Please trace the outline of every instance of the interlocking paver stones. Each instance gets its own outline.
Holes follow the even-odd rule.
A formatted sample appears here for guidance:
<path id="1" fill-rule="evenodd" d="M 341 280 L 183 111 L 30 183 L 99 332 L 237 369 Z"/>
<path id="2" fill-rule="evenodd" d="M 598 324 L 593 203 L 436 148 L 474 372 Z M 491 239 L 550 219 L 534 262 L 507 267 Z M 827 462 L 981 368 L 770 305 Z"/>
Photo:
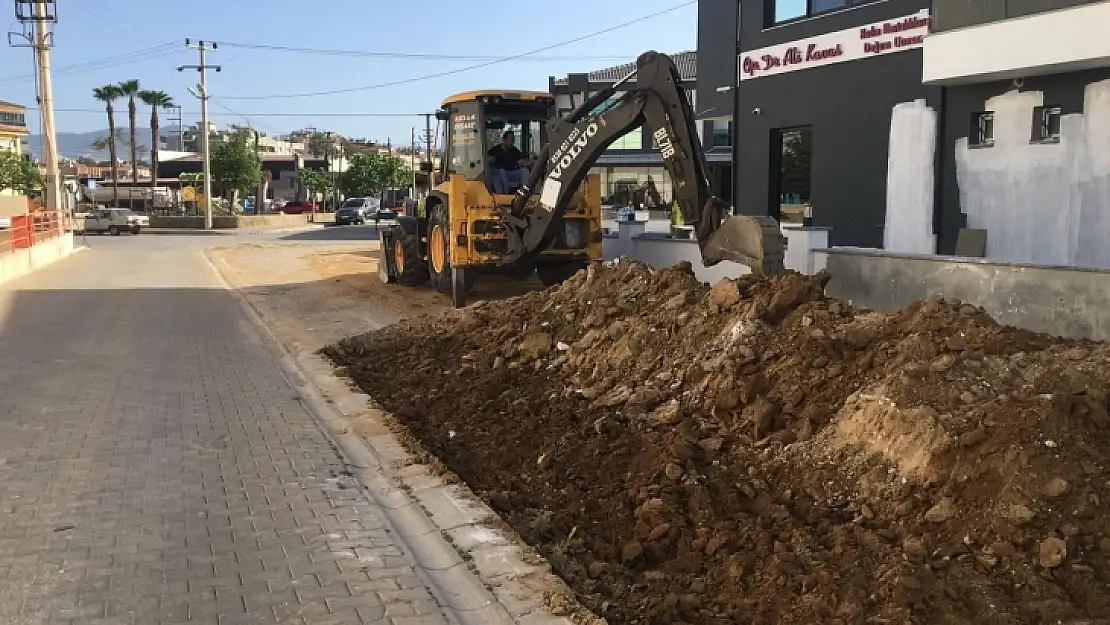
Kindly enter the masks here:
<path id="1" fill-rule="evenodd" d="M 0 289 L 0 623 L 13 625 L 45 623 L 359 623 L 448 622 L 367 498 L 351 483 L 334 448 L 307 412 L 242 313 L 237 300 L 221 286 L 197 249 L 151 245 L 100 249 L 94 248 Z"/>

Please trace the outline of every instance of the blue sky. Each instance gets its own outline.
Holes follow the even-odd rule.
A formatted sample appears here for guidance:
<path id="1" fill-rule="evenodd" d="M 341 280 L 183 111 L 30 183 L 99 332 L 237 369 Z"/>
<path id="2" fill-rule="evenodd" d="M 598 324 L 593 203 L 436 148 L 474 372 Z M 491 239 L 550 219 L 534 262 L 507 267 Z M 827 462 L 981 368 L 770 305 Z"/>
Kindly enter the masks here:
<path id="1" fill-rule="evenodd" d="M 223 65 L 223 72 L 209 74 L 210 112 L 216 123 L 248 123 L 272 135 L 311 125 L 350 136 L 408 144 L 411 126 L 423 126 L 423 120 L 410 114 L 431 112 L 446 94 L 478 88 L 546 89 L 548 76 L 596 69 L 632 60 L 645 49 L 674 52 L 696 48 L 696 4 L 683 0 L 561 0 L 557 3 L 486 3 L 433 0 L 426 2 L 366 0 L 57 0 L 59 16 L 52 55 L 57 131 L 93 131 L 107 127 L 103 107 L 90 96 L 93 87 L 136 77 L 144 88 L 164 90 L 184 107 L 187 124 L 199 120 L 199 102 L 185 90 L 197 81 L 196 71 L 176 72 L 177 65 L 197 63 L 197 52 L 185 49 L 185 37 L 221 43 L 208 62 Z M 539 53 L 536 59 L 505 62 L 446 76 L 384 88 L 312 97 L 244 99 L 238 97 L 330 91 L 397 81 L 471 66 L 553 45 L 683 4 L 678 10 L 612 32 Z M 0 47 L 0 99 L 33 107 L 35 100 L 32 55 L 28 48 Z M 361 56 L 279 51 L 237 46 L 233 43 L 361 52 Z M 469 59 L 386 58 L 367 55 L 376 52 L 473 57 Z M 0 3 L 0 23 L 12 31 L 19 31 L 10 2 Z M 404 117 L 360 117 L 326 116 L 347 113 L 401 113 Z M 261 113 L 297 114 L 293 117 L 266 116 Z M 28 116 L 28 124 L 39 124 L 37 114 Z M 424 33 L 443 33 L 428 40 Z"/>

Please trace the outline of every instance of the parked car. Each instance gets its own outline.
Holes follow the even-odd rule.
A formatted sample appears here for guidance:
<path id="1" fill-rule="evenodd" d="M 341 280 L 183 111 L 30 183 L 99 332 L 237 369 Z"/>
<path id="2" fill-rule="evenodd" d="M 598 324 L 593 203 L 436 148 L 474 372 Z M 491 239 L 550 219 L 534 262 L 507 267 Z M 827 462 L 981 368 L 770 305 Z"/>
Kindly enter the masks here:
<path id="1" fill-rule="evenodd" d="M 287 214 L 300 214 L 313 212 L 313 204 L 305 201 L 291 201 L 281 207 L 281 212 Z"/>
<path id="2" fill-rule="evenodd" d="M 138 236 L 142 229 L 150 226 L 149 216 L 137 214 L 127 208 L 111 208 L 97 207 L 96 209 L 76 218 L 75 223 L 75 231 L 80 234 L 91 233 L 102 234 L 106 232 L 117 237 L 125 231 Z"/>
<path id="3" fill-rule="evenodd" d="M 335 225 L 356 224 L 363 224 L 375 214 L 378 209 L 378 202 L 370 198 L 360 197 L 346 199 L 335 213 Z"/>
<path id="4" fill-rule="evenodd" d="M 380 225 L 384 222 L 388 225 L 395 223 L 397 214 L 395 211 L 387 208 L 379 208 L 371 215 L 376 227 Z"/>

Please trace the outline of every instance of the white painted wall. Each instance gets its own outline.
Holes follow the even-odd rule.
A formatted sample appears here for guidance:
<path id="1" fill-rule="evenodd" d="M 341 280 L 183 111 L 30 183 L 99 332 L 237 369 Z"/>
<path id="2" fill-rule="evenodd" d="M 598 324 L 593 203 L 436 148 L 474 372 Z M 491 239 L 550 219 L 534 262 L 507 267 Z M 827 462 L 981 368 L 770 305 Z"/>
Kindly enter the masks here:
<path id="1" fill-rule="evenodd" d="M 969 228 L 987 228 L 987 257 L 998 260 L 1092 267 L 1110 269 L 1110 79 L 1086 86 L 1083 114 L 1064 115 L 1061 120 L 1061 141 L 1057 144 L 1030 144 L 1032 109 L 1043 104 L 1043 93 L 1011 91 L 987 100 L 983 109 L 994 112 L 994 147 L 985 148 L 969 147 L 967 138 L 956 141 L 957 178 L 963 210 L 967 215 Z"/>
<path id="2" fill-rule="evenodd" d="M 936 251 L 933 230 L 934 184 L 935 172 L 934 165 L 937 125 L 937 113 L 921 99 L 911 102 L 901 103 L 892 108 L 887 177 L 887 194 L 883 248 L 889 251 L 930 255 Z"/>
<path id="3" fill-rule="evenodd" d="M 727 260 L 711 267 L 703 266 L 697 241 L 665 239 L 643 235 L 657 230 L 648 227 L 650 222 L 618 222 L 618 237 L 606 237 L 603 243 L 602 256 L 607 262 L 625 255 L 657 268 L 665 268 L 682 261 L 690 262 L 695 276 L 702 282 L 714 283 L 725 278 L 737 278 L 752 272 L 748 267 Z M 811 275 L 824 269 L 827 255 L 816 253 L 815 249 L 825 249 L 828 245 L 828 231 L 821 229 L 782 228 L 783 233 L 789 242 L 784 263 L 787 268 Z"/>
<path id="4" fill-rule="evenodd" d="M 26 275 L 53 263 L 73 253 L 75 249 L 72 233 L 67 233 L 54 239 L 44 241 L 27 248 L 23 248 L 0 254 L 0 284 Z"/>
<path id="5" fill-rule="evenodd" d="M 925 37 L 923 49 L 923 83 L 928 84 L 956 84 L 1050 73 L 1057 73 L 1110 65 L 1110 2 L 1098 2 L 1060 10 L 1052 11 L 939 33 L 932 33 Z"/>

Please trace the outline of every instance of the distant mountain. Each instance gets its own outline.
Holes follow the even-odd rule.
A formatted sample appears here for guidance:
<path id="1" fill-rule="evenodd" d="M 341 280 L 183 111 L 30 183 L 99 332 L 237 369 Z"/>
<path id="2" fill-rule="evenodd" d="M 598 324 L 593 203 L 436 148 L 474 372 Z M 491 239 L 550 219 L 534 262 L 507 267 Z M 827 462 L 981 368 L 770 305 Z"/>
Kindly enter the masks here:
<path id="1" fill-rule="evenodd" d="M 92 142 L 109 134 L 106 128 L 102 130 L 89 132 L 57 132 L 57 139 L 59 156 L 74 159 L 79 157 L 86 156 L 99 160 L 109 160 L 108 150 L 96 151 L 92 149 Z M 27 136 L 27 144 L 32 155 L 39 159 L 43 156 L 41 136 L 36 134 Z M 139 144 L 142 148 L 140 152 L 145 153 L 150 140 L 150 129 L 141 127 L 136 129 Z M 125 144 L 118 144 L 117 149 L 117 157 L 125 160 L 130 157 L 125 153 L 127 149 Z M 160 127 L 162 135 L 177 132 L 177 126 Z M 123 132 L 127 134 L 126 121 L 123 126 Z"/>

